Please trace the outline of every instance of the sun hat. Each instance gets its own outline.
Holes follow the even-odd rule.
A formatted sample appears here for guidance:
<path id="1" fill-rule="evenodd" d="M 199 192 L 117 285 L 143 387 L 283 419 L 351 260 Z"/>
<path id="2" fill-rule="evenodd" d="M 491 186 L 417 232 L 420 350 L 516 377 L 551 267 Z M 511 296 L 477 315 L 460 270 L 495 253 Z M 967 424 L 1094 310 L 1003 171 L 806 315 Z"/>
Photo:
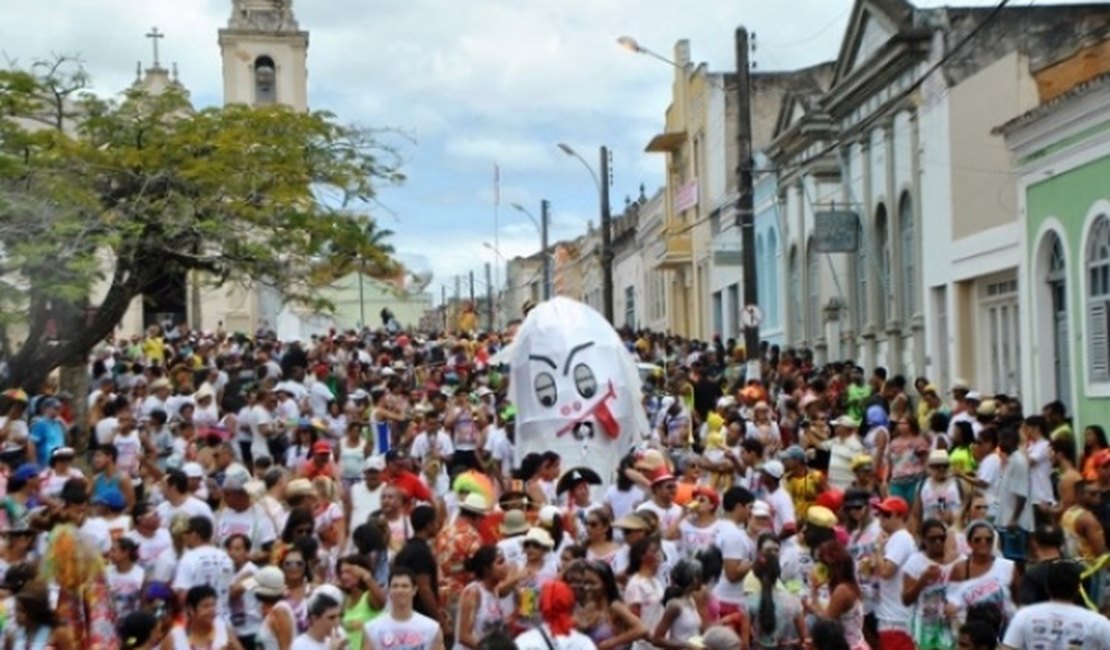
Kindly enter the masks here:
<path id="1" fill-rule="evenodd" d="M 285 489 L 285 497 L 288 498 L 313 494 L 314 490 L 311 481 L 305 478 L 299 478 L 293 480 L 288 483 Z"/>
<path id="2" fill-rule="evenodd" d="M 928 455 L 927 466 L 948 466 L 950 461 L 947 451 L 940 449 L 935 449 Z"/>
<path id="3" fill-rule="evenodd" d="M 172 384 L 168 379 L 164 378 L 159 378 L 151 383 L 148 388 L 152 391 L 163 389 L 172 389 Z"/>
<path id="4" fill-rule="evenodd" d="M 634 513 L 630 513 L 619 518 L 612 523 L 612 527 L 621 530 L 636 531 L 640 531 L 649 529 L 649 525 L 640 517 Z"/>
<path id="5" fill-rule="evenodd" d="M 246 589 L 258 596 L 269 597 L 280 597 L 284 595 L 285 591 L 285 577 L 281 568 L 274 566 L 268 566 L 260 569 L 252 576 L 243 582 Z"/>
<path id="6" fill-rule="evenodd" d="M 463 501 L 459 503 L 459 508 L 468 512 L 485 515 L 489 513 L 491 507 L 489 501 L 482 495 L 476 492 L 470 492 Z"/>
<path id="7" fill-rule="evenodd" d="M 811 525 L 823 528 L 834 528 L 837 523 L 837 518 L 833 511 L 823 506 L 817 505 L 809 507 L 806 513 L 806 522 Z"/>
<path id="8" fill-rule="evenodd" d="M 866 466 L 874 466 L 874 459 L 869 454 L 861 453 L 853 457 L 851 463 L 851 470 L 855 471 Z"/>
<path id="9" fill-rule="evenodd" d="M 545 529 L 537 527 L 530 527 L 523 539 L 522 544 L 534 543 L 550 550 L 554 547 L 554 541 L 551 535 Z"/>
<path id="10" fill-rule="evenodd" d="M 527 520 L 525 512 L 521 510 L 511 510 L 505 513 L 504 518 L 499 527 L 502 534 L 508 536 L 516 535 L 528 531 L 530 526 Z"/>
<path id="11" fill-rule="evenodd" d="M 860 423 L 849 415 L 841 415 L 829 424 L 834 427 L 858 428 Z"/>
<path id="12" fill-rule="evenodd" d="M 561 515 L 561 511 L 557 506 L 551 505 L 545 505 L 539 510 L 538 517 L 539 522 L 544 525 L 551 525 L 554 521 L 556 517 Z"/>

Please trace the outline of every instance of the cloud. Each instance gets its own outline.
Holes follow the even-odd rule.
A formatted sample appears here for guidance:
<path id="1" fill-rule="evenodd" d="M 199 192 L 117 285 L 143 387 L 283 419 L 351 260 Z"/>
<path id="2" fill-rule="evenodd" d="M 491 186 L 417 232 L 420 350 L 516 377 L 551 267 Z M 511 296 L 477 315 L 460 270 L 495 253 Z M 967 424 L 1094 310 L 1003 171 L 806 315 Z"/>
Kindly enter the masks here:
<path id="1" fill-rule="evenodd" d="M 503 138 L 492 136 L 472 135 L 451 137 L 445 141 L 444 152 L 448 155 L 467 162 L 487 163 L 491 171 L 494 162 L 517 171 L 542 171 L 551 169 L 555 165 L 557 151 L 551 144 L 529 139 Z"/>

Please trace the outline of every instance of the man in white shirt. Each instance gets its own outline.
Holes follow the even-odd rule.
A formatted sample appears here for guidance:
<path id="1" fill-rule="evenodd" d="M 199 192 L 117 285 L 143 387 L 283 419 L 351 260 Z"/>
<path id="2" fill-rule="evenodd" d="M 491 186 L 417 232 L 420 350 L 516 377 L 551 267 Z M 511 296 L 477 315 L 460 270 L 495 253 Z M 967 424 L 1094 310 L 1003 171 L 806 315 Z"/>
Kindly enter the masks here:
<path id="1" fill-rule="evenodd" d="M 1049 437 L 1049 425 L 1043 416 L 1035 415 L 1026 418 L 1022 426 L 1022 432 L 1026 441 L 1025 450 L 1029 464 L 1030 484 L 1029 497 L 1034 509 L 1034 515 L 1038 510 L 1047 515 L 1056 501 L 1052 481 L 1052 470 L 1053 454 Z"/>
<path id="2" fill-rule="evenodd" d="M 1024 450 L 1020 448 L 1019 433 L 1013 429 L 1005 429 L 999 433 L 999 448 L 1004 460 L 1002 473 L 998 483 L 998 514 L 995 524 L 999 529 L 1002 554 L 1008 559 L 1015 561 L 1024 561 L 1029 533 L 1034 528 L 1029 461 Z"/>
<path id="3" fill-rule="evenodd" d="M 272 391 L 261 391 L 254 406 L 250 409 L 251 453 L 252 458 L 259 458 L 264 456 L 274 458 L 277 462 L 281 462 L 282 458 L 275 458 L 271 451 L 269 442 L 272 437 L 282 435 L 281 429 L 275 421 L 275 415 L 276 399 Z"/>
<path id="4" fill-rule="evenodd" d="M 771 509 L 773 518 L 773 529 L 776 534 L 780 534 L 786 525 L 796 523 L 796 515 L 793 500 L 781 484 L 782 479 L 785 473 L 785 468 L 782 462 L 777 460 L 772 460 L 763 464 L 760 468 L 764 493 L 763 499 L 767 502 Z"/>
<path id="5" fill-rule="evenodd" d="M 751 568 L 755 555 L 755 546 L 746 529 L 750 513 L 750 507 L 755 499 L 754 495 L 745 488 L 736 486 L 729 489 L 724 495 L 722 501 L 722 518 L 717 531 L 716 547 L 720 549 L 723 560 L 723 568 L 714 593 L 720 604 L 720 613 L 722 617 L 743 611 L 745 599 L 744 580 Z"/>
<path id="6" fill-rule="evenodd" d="M 390 608 L 365 625 L 363 647 L 368 650 L 387 650 L 403 640 L 405 650 L 444 650 L 443 634 L 439 622 L 414 611 L 414 603 L 417 590 L 415 574 L 409 568 L 399 567 L 393 569 L 389 582 L 389 592 Z"/>
<path id="7" fill-rule="evenodd" d="M 313 417 L 318 418 L 325 418 L 328 414 L 328 405 L 335 397 L 331 390 L 325 382 L 329 372 L 329 368 L 327 364 L 320 363 L 314 367 L 314 377 L 309 386 L 308 391 L 308 398 Z"/>
<path id="8" fill-rule="evenodd" d="M 214 520 L 213 512 L 207 503 L 189 493 L 189 478 L 182 470 L 169 470 L 164 479 L 164 490 L 165 500 L 155 508 L 162 525 L 169 526 L 175 517 L 182 514 L 191 518 L 198 516 L 207 518 L 210 522 Z"/>
<path id="9" fill-rule="evenodd" d="M 149 418 L 151 413 L 155 410 L 161 410 L 169 414 L 169 410 L 167 406 L 167 401 L 170 396 L 172 386 L 169 380 L 165 378 L 159 378 L 151 383 L 149 386 L 150 393 L 141 405 L 141 417 L 145 418 Z"/>
<path id="10" fill-rule="evenodd" d="M 227 472 L 222 487 L 224 506 L 216 513 L 215 536 L 216 544 L 222 548 L 231 535 L 244 534 L 251 542 L 251 549 L 257 554 L 265 555 L 269 546 L 273 544 L 277 537 L 276 523 L 260 505 L 253 503 L 246 489 L 250 476 L 246 470 L 240 467 Z"/>
<path id="11" fill-rule="evenodd" d="M 360 525 L 366 523 L 371 514 L 381 509 L 381 497 L 385 484 L 382 480 L 382 474 L 386 464 L 383 456 L 370 456 L 363 462 L 363 471 L 364 481 L 352 485 L 350 492 L 350 528 L 352 532 Z"/>
<path id="12" fill-rule="evenodd" d="M 226 620 L 230 617 L 229 594 L 235 571 L 233 562 L 224 550 L 212 545 L 213 525 L 212 520 L 201 516 L 191 517 L 184 538 L 187 549 L 181 556 L 176 569 L 172 586 L 182 603 L 186 593 L 193 587 L 204 584 L 213 588 L 217 595 L 217 615 L 219 619 Z"/>
<path id="13" fill-rule="evenodd" d="M 912 610 L 903 603 L 903 566 L 918 549 L 913 536 L 905 527 L 910 510 L 907 502 L 899 497 L 888 497 L 875 506 L 880 518 L 882 533 L 877 544 L 872 564 L 879 579 L 879 601 L 875 612 L 878 624 L 881 648 L 914 648 L 909 626 Z"/>
<path id="14" fill-rule="evenodd" d="M 1085 650 L 1110 650 L 1110 620 L 1098 613 L 1073 604 L 1080 588 L 1080 568 L 1071 562 L 1061 562 L 1053 571 L 1051 580 L 1047 581 L 1046 587 L 1050 600 L 1045 602 L 1019 608 L 1007 628 L 1001 647 L 1010 650 L 1038 650 L 1044 648 L 1081 648 Z"/>

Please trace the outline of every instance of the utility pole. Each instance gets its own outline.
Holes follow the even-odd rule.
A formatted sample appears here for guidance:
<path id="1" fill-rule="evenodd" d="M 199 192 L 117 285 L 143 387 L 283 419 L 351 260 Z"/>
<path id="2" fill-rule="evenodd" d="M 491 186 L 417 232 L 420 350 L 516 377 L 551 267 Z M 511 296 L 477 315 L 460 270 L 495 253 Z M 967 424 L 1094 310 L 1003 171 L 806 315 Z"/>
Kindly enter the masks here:
<path id="1" fill-rule="evenodd" d="M 544 198 L 541 202 L 541 250 L 543 267 L 543 297 L 545 301 L 552 297 L 552 265 L 551 256 L 549 250 L 549 225 L 550 221 L 549 212 L 549 201 Z"/>
<path id="2" fill-rule="evenodd" d="M 469 273 L 469 299 L 472 307 L 476 308 L 475 299 L 475 282 L 474 273 L 472 269 Z"/>
<path id="3" fill-rule="evenodd" d="M 452 316 L 453 326 L 457 326 L 459 309 L 461 301 L 461 286 L 462 276 L 458 275 L 454 275 L 454 302 L 452 308 Z"/>
<path id="4" fill-rule="evenodd" d="M 758 305 L 757 276 L 758 271 L 756 262 L 752 160 L 751 89 L 748 31 L 742 26 L 736 29 L 735 40 L 737 63 L 736 75 L 738 108 L 737 138 L 738 150 L 738 194 L 736 223 L 741 233 L 744 308 Z M 748 362 L 759 359 L 759 322 L 749 322 L 744 328 L 745 351 Z"/>
<path id="5" fill-rule="evenodd" d="M 487 295 L 488 331 L 493 331 L 495 327 L 494 289 L 492 279 L 492 271 L 490 262 L 485 262 L 485 277 L 487 289 Z"/>
<path id="6" fill-rule="evenodd" d="M 608 148 L 603 145 L 600 149 L 600 185 L 599 189 L 601 214 L 601 229 L 602 249 L 601 256 L 604 316 L 610 323 L 614 323 L 613 253 L 612 249 L 611 212 L 609 197 L 610 169 Z"/>
<path id="7" fill-rule="evenodd" d="M 447 294 L 447 289 L 446 284 L 441 284 L 441 305 L 442 311 L 443 331 L 446 332 L 449 330 L 448 323 Z"/>

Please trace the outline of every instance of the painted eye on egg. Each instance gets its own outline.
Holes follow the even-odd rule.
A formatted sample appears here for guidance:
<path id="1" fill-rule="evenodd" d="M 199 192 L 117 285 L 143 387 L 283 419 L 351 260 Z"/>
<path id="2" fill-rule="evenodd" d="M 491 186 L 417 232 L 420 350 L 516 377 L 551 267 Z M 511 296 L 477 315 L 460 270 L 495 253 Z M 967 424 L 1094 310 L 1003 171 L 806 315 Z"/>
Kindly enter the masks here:
<path id="1" fill-rule="evenodd" d="M 597 391 L 597 382 L 594 374 L 590 367 L 584 364 L 577 364 L 574 369 L 574 379 L 576 388 L 579 394 L 584 398 L 588 399 L 593 397 Z"/>
<path id="2" fill-rule="evenodd" d="M 535 377 L 534 384 L 535 395 L 541 405 L 549 408 L 554 406 L 558 398 L 558 392 L 554 376 L 546 372 L 541 372 Z"/>

